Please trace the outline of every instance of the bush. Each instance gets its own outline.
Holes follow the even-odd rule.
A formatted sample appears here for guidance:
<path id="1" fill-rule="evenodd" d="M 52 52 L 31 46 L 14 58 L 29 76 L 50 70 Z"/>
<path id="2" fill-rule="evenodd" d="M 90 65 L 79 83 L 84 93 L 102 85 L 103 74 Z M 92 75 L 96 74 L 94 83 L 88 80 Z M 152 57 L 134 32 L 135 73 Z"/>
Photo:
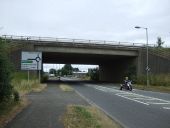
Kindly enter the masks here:
<path id="1" fill-rule="evenodd" d="M 134 65 L 130 65 L 132 66 L 129 66 L 127 71 L 125 72 L 125 76 L 126 76 L 130 79 L 128 80 L 132 80 L 135 84 L 137 81 L 136 73 L 137 75 L 136 70 L 136 66 Z"/>
<path id="2" fill-rule="evenodd" d="M 49 77 L 48 75 L 43 75 L 41 79 L 41 82 L 48 82 L 46 81 L 50 78 Z"/>
<path id="3" fill-rule="evenodd" d="M 8 46 L 6 42 L 0 38 L 0 102 L 8 100 L 12 98 L 12 89 L 13 89 L 11 85 L 11 78 L 12 80 L 11 74 L 12 66 L 9 60 L 8 55 L 8 50 L 9 52 Z"/>
<path id="4" fill-rule="evenodd" d="M 150 85 L 157 86 L 170 86 L 170 74 L 159 74 L 153 75 L 155 74 L 151 74 L 150 73 L 149 78 Z M 146 84 L 146 75 L 140 75 L 142 76 L 138 76 L 137 80 L 137 84 L 141 84 L 142 85 Z"/>
<path id="5" fill-rule="evenodd" d="M 14 101 L 16 102 L 20 101 L 20 97 L 19 92 L 15 90 L 14 92 L 13 90 Z"/>
<path id="6" fill-rule="evenodd" d="M 99 69 L 98 68 L 94 68 L 93 70 L 92 68 L 88 74 L 89 77 L 90 75 L 90 79 L 93 80 L 98 81 L 99 79 Z"/>

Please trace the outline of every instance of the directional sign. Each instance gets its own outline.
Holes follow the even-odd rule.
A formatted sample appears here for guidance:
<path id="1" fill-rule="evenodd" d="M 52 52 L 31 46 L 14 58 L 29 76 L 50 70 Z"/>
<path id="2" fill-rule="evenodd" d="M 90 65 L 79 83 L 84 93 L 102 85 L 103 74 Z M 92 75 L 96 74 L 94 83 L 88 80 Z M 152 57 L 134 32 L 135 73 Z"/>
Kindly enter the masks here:
<path id="1" fill-rule="evenodd" d="M 22 52 L 21 63 L 21 70 L 41 70 L 42 60 L 42 53 L 40 52 Z"/>

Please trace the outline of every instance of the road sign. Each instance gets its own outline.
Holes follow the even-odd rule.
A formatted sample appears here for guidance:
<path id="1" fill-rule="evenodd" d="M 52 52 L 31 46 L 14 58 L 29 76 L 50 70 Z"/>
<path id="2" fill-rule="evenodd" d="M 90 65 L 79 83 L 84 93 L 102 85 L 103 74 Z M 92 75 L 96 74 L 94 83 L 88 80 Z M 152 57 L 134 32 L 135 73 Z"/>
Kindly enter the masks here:
<path id="1" fill-rule="evenodd" d="M 21 63 L 21 70 L 41 70 L 42 62 L 42 52 L 22 52 Z"/>

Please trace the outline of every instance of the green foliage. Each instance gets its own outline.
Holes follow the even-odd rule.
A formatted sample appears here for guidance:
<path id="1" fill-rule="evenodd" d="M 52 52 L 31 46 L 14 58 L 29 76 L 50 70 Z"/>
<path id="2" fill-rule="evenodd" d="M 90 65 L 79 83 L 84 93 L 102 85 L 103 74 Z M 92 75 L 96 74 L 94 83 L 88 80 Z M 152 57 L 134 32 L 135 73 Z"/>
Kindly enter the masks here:
<path id="1" fill-rule="evenodd" d="M 150 85 L 157 86 L 170 86 L 170 74 L 161 74 L 153 75 L 155 74 L 151 74 L 150 73 L 149 78 Z M 146 85 L 146 75 L 142 75 L 138 77 L 137 80 L 137 84 Z"/>
<path id="2" fill-rule="evenodd" d="M 14 101 L 16 102 L 20 101 L 20 97 L 19 92 L 15 90 L 14 92 L 13 90 Z"/>
<path id="3" fill-rule="evenodd" d="M 44 74 L 41 79 L 41 82 L 46 82 L 49 78 L 50 77 L 46 74 Z"/>
<path id="4" fill-rule="evenodd" d="M 91 119 L 92 117 L 92 116 L 88 111 L 87 112 L 85 108 L 78 106 L 76 106 L 75 109 L 75 111 L 85 118 L 87 119 Z"/>
<path id="5" fill-rule="evenodd" d="M 63 68 L 62 69 L 62 75 L 72 75 L 73 70 L 73 66 L 72 68 L 71 64 L 65 64 Z"/>
<path id="6" fill-rule="evenodd" d="M 20 102 L 15 102 L 12 100 L 8 100 L 8 102 L 6 102 L 4 101 L 0 103 L 0 116 L 1 116 L 5 115 L 9 113 L 9 111 L 12 111 L 10 110 Z"/>
<path id="7" fill-rule="evenodd" d="M 146 85 L 146 75 L 141 75 L 137 77 L 137 84 L 144 85 Z"/>
<path id="8" fill-rule="evenodd" d="M 130 79 L 128 80 L 133 80 L 131 81 L 136 82 L 137 79 L 136 74 L 137 74 L 136 71 L 136 66 L 134 65 L 130 65 L 132 66 L 129 66 L 127 71 L 125 72 L 125 76 L 126 76 Z"/>
<path id="9" fill-rule="evenodd" d="M 73 71 L 73 66 L 72 68 L 71 64 L 65 64 L 63 68 L 57 71 L 57 75 L 62 75 L 60 76 L 68 75 L 72 75 Z"/>
<path id="10" fill-rule="evenodd" d="M 97 68 L 93 68 L 95 69 L 90 69 L 90 73 L 89 71 L 88 76 L 90 76 L 90 79 L 93 80 L 98 81 L 99 79 L 99 69 Z"/>
<path id="11" fill-rule="evenodd" d="M 52 69 L 49 70 L 49 74 L 54 74 L 56 77 L 57 71 L 57 70 L 52 68 Z"/>
<path id="12" fill-rule="evenodd" d="M 23 80 L 27 80 L 28 78 L 28 73 L 26 72 L 21 71 L 23 72 L 15 72 L 12 74 L 13 78 L 12 76 L 13 80 L 15 80 L 17 82 L 21 82 Z M 30 74 L 29 79 L 32 80 L 36 80 L 37 79 L 37 75 L 33 74 L 30 72 Z"/>
<path id="13" fill-rule="evenodd" d="M 162 46 L 165 42 L 162 41 L 161 37 L 157 37 L 157 41 L 156 44 L 157 42 L 157 47 L 159 48 L 163 47 Z"/>
<path id="14" fill-rule="evenodd" d="M 9 49 L 8 51 L 8 46 L 6 42 L 4 40 L 0 39 L 0 102 L 4 101 L 5 100 L 10 100 L 8 99 L 12 98 L 12 93 L 13 89 L 11 85 L 11 81 L 12 77 L 11 76 L 12 66 L 9 60 L 8 53 Z"/>
<path id="15" fill-rule="evenodd" d="M 80 71 L 79 68 L 73 68 L 73 72 L 79 72 Z"/>
<path id="16" fill-rule="evenodd" d="M 85 122 L 87 122 L 83 124 L 85 125 L 81 127 L 85 128 L 83 127 L 96 128 L 101 128 L 101 126 L 102 125 L 98 124 L 97 120 L 93 117 L 91 113 L 86 110 L 86 108 L 80 106 L 76 106 L 75 105 L 74 110 L 77 115 L 77 117 L 78 117 L 84 121 Z"/>

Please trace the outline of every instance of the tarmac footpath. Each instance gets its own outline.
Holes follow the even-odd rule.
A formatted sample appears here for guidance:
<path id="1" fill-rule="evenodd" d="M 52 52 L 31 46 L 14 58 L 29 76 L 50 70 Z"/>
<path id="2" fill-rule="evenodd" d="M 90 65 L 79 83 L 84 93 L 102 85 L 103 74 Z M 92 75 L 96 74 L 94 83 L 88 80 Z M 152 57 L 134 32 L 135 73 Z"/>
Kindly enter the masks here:
<path id="1" fill-rule="evenodd" d="M 57 84 L 55 84 L 49 83 L 47 87 L 43 92 L 37 93 L 32 93 L 28 94 L 28 98 L 31 102 L 31 104 L 14 118 L 5 128 L 64 128 L 63 124 L 61 120 L 62 115 L 64 114 L 66 110 L 66 106 L 70 104 L 88 105 L 88 103 L 83 99 L 75 92 L 64 92 L 61 90 L 60 89 Z"/>

